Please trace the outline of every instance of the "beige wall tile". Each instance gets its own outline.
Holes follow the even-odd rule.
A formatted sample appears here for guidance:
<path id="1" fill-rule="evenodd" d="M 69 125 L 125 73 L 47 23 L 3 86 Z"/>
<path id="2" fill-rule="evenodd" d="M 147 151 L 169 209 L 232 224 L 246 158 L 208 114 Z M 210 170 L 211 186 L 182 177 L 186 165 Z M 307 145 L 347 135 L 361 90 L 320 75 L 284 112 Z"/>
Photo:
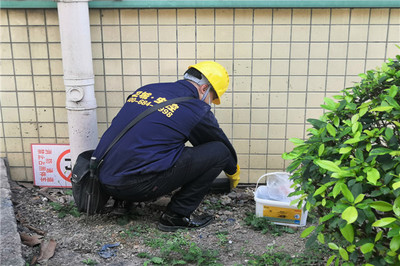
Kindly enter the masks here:
<path id="1" fill-rule="evenodd" d="M 290 51 L 292 60 L 293 59 L 302 58 L 303 59 L 307 58 L 309 54 L 310 46 L 312 44 L 306 43 L 292 43 L 291 45 L 291 49 Z M 293 60 L 293 61 L 291 63 L 295 61 Z M 316 45 L 318 45 L 317 43 Z"/>
<path id="2" fill-rule="evenodd" d="M 35 93 L 36 99 L 36 105 L 39 106 L 50 106 L 50 108 L 53 104 L 52 99 L 52 93 L 50 92 L 37 92 Z"/>
<path id="3" fill-rule="evenodd" d="M 56 137 L 59 138 L 68 138 L 69 136 L 68 128 L 68 124 L 64 124 L 58 123 L 56 125 Z"/>
<path id="4" fill-rule="evenodd" d="M 46 9 L 45 12 L 46 24 L 49 25 L 58 25 L 59 23 L 58 18 L 58 14 L 57 10 L 53 9 Z"/>
<path id="5" fill-rule="evenodd" d="M 141 57 L 146 59 L 150 58 L 153 59 L 157 59 L 158 57 L 158 44 L 156 43 L 142 43 L 140 46 Z"/>
<path id="6" fill-rule="evenodd" d="M 289 108 L 298 107 L 303 107 L 305 106 L 306 98 L 306 94 L 300 93 L 290 93 L 288 96 L 288 106 Z"/>
<path id="7" fill-rule="evenodd" d="M 351 12 L 351 16 L 350 23 L 353 24 L 368 24 L 369 22 L 369 17 L 370 9 L 353 9 Z"/>
<path id="8" fill-rule="evenodd" d="M 194 42 L 195 38 L 196 28 L 195 26 L 178 26 L 177 31 L 178 29 L 178 41 L 182 42 L 187 41 L 189 41 Z"/>
<path id="9" fill-rule="evenodd" d="M 234 62 L 234 73 L 232 74 L 245 75 L 251 75 L 251 60 L 237 60 L 235 61 Z M 237 53 L 241 53 L 245 51 L 246 49 L 246 45 L 238 45 L 238 49 L 240 48 L 243 50 L 240 52 Z M 232 73 L 233 72 L 228 70 L 227 69 L 228 73 Z M 237 49 L 235 49 L 235 54 L 237 50 Z M 244 57 L 243 53 L 242 56 Z M 235 56 L 236 58 L 236 55 Z"/>
<path id="10" fill-rule="evenodd" d="M 324 93 L 316 93 L 312 92 L 314 93 L 308 93 L 307 96 L 307 107 L 320 107 L 320 105 L 324 103 L 323 98 L 325 97 Z"/>
<path id="11" fill-rule="evenodd" d="M 232 114 L 233 110 L 231 109 L 222 109 L 218 108 L 220 109 L 215 110 L 215 112 L 214 112 L 219 123 L 232 123 Z"/>
<path id="12" fill-rule="evenodd" d="M 265 124 L 253 124 L 255 125 L 251 125 L 251 133 L 250 137 L 253 138 L 258 138 L 265 139 L 267 136 L 267 125 Z M 247 121 L 249 121 L 248 119 Z"/>
<path id="13" fill-rule="evenodd" d="M 10 32 L 7 26 L 0 26 L 0 32 L 1 40 L 4 42 L 10 42 Z M 1 20 L 1 15 L 0 18 Z"/>
<path id="14" fill-rule="evenodd" d="M 326 77 L 322 75 L 323 76 L 311 76 L 309 77 L 309 81 L 308 92 L 316 91 L 321 92 L 321 91 L 325 91 Z"/>
<path id="15" fill-rule="evenodd" d="M 250 94 L 248 93 L 235 93 L 233 96 L 233 106 L 236 107 L 249 107 L 250 105 Z"/>
<path id="16" fill-rule="evenodd" d="M 118 25 L 119 23 L 119 10 L 117 9 L 103 9 L 99 12 L 101 12 L 101 17 L 100 17 L 103 24 L 104 25 Z"/>
<path id="17" fill-rule="evenodd" d="M 162 42 L 175 42 L 177 38 L 177 28 L 174 26 L 161 26 L 160 25 L 158 34 L 159 36 L 159 41 Z"/>
<path id="18" fill-rule="evenodd" d="M 120 91 L 122 87 L 122 77 L 120 76 L 106 76 L 105 85 L 107 91 Z"/>
<path id="19" fill-rule="evenodd" d="M 157 24 L 157 10 L 155 9 L 140 9 L 139 12 L 139 23 L 144 25 L 145 24 Z"/>
<path id="20" fill-rule="evenodd" d="M 269 121 L 271 123 L 284 123 L 286 121 L 287 113 L 285 109 L 272 109 L 270 110 Z"/>
<path id="21" fill-rule="evenodd" d="M 176 57 L 176 44 L 174 43 L 161 43 L 159 44 L 160 54 L 160 59 L 170 58 L 171 59 L 175 59 Z"/>
<path id="22" fill-rule="evenodd" d="M 330 10 L 328 9 L 312 9 L 312 15 L 311 13 L 312 18 L 311 23 L 314 24 L 329 24 L 330 22 Z"/>
<path id="23" fill-rule="evenodd" d="M 369 36 L 368 41 L 385 41 L 387 37 L 387 25 L 370 25 L 369 28 Z"/>
<path id="24" fill-rule="evenodd" d="M 16 167 L 20 166 L 24 166 L 24 162 L 23 153 L 16 153 L 12 152 L 7 154 L 7 158 L 9 162 L 10 166 L 16 166 Z"/>
<path id="25" fill-rule="evenodd" d="M 132 92 L 134 91 L 141 86 L 140 79 L 141 78 L 136 76 L 132 77 L 129 77 L 125 76 L 124 79 L 124 84 L 125 90 Z"/>
<path id="26" fill-rule="evenodd" d="M 136 26 L 121 26 L 121 41 L 126 42 L 135 42 L 139 41 L 139 28 Z M 156 33 L 152 31 L 153 29 L 152 27 L 150 32 L 152 34 L 156 34 Z M 146 34 L 145 30 L 141 33 Z"/>
<path id="27" fill-rule="evenodd" d="M 18 123 L 3 123 L 4 136 L 5 138 L 12 137 L 21 137 L 20 124 Z"/>
<path id="28" fill-rule="evenodd" d="M 332 24 L 348 24 L 350 20 L 350 9 L 332 9 L 331 25 Z"/>
<path id="29" fill-rule="evenodd" d="M 197 28 L 197 32 L 196 33 L 197 37 L 197 41 L 201 42 L 203 41 L 207 42 L 214 41 L 214 26 L 203 26 L 199 25 Z"/>
<path id="30" fill-rule="evenodd" d="M 32 78 L 31 76 L 16 76 L 16 84 L 19 92 L 20 91 L 32 91 L 33 87 Z"/>
<path id="31" fill-rule="evenodd" d="M 315 109 L 306 109 L 306 119 L 313 118 L 317 119 L 320 118 L 323 113 L 323 109 L 319 108 Z M 321 104 L 323 103 L 323 98 L 322 96 L 320 101 L 318 101 L 320 105 Z"/>
<path id="32" fill-rule="evenodd" d="M 101 42 L 102 40 L 102 33 L 101 26 L 90 25 L 90 33 L 91 35 L 92 47 L 94 43 L 92 42 Z M 124 31 L 124 28 L 123 29 Z"/>
<path id="33" fill-rule="evenodd" d="M 50 43 L 48 44 L 49 50 L 49 57 L 53 59 L 61 59 L 62 57 L 61 49 L 61 45 L 57 43 L 58 44 L 54 44 Z"/>
<path id="34" fill-rule="evenodd" d="M 17 94 L 19 106 L 35 106 L 35 97 L 33 92 L 18 92 Z"/>
<path id="35" fill-rule="evenodd" d="M 1 73 L 4 75 L 12 75 L 14 74 L 13 67 L 13 62 L 10 60 L 0 60 L 0 65 Z"/>
<path id="36" fill-rule="evenodd" d="M 12 58 L 11 53 L 11 45 L 7 43 L 0 43 L 0 57 L 4 59 L 10 59 Z"/>
<path id="37" fill-rule="evenodd" d="M 125 101 L 125 99 L 122 92 L 107 92 L 106 94 L 107 102 L 107 106 L 112 107 L 122 107 Z"/>
<path id="38" fill-rule="evenodd" d="M 359 58 L 359 59 L 367 57 L 366 56 L 366 43 L 349 43 L 348 46 L 348 58 Z"/>
<path id="39" fill-rule="evenodd" d="M 236 138 L 244 138 L 248 139 L 249 137 L 250 130 L 249 129 L 249 125 L 247 124 L 239 124 L 234 122 L 233 127 L 233 137 Z"/>
<path id="40" fill-rule="evenodd" d="M 196 9 L 196 20 L 197 24 L 214 24 L 214 9 Z"/>
<path id="41" fill-rule="evenodd" d="M 249 153 L 250 149 L 249 140 L 233 139 L 232 142 L 233 146 L 234 146 L 237 153 Z M 225 129 L 224 130 L 225 132 Z"/>
<path id="42" fill-rule="evenodd" d="M 305 119 L 305 113 L 304 109 L 289 109 L 288 112 L 287 117 L 287 121 L 289 124 L 298 123 L 304 123 Z M 305 106 L 304 104 L 303 106 Z"/>
<path id="43" fill-rule="evenodd" d="M 5 9 L 1 9 L 3 10 L 0 10 L 0 25 L 8 25 L 8 17 L 7 12 L 9 11 Z"/>
<path id="44" fill-rule="evenodd" d="M 15 72 L 17 75 L 30 75 L 32 74 L 31 65 L 31 61 L 29 60 L 17 60 L 13 62 L 15 63 L 14 64 Z M 2 68 L 2 73 L 4 73 L 3 70 L 5 68 Z M 4 59 L 3 63 L 5 61 Z M 33 65 L 33 62 L 32 63 Z"/>
<path id="45" fill-rule="evenodd" d="M 9 106 L 17 106 L 17 97 L 16 92 L 6 92 L 3 86 L 0 87 L 5 91 L 0 91 L 0 96 L 2 107 Z"/>
<path id="46" fill-rule="evenodd" d="M 372 10 L 371 8 L 370 23 L 371 24 L 388 24 L 389 22 L 389 9 L 382 8 L 373 8 Z"/>
<path id="47" fill-rule="evenodd" d="M 347 25 L 332 25 L 330 31 L 330 40 L 333 41 L 337 42 L 338 41 L 347 41 L 349 38 L 349 26 Z"/>
<path id="48" fill-rule="evenodd" d="M 293 25 L 291 28 L 291 40 L 294 41 L 301 41 L 308 42 L 310 37 L 310 26 L 308 25 Z"/>
<path id="49" fill-rule="evenodd" d="M 122 73 L 122 71 L 121 60 L 105 60 L 104 62 L 105 70 L 105 74 L 108 75 L 121 75 Z"/>
<path id="50" fill-rule="evenodd" d="M 287 25 L 274 25 L 272 29 L 272 41 L 290 41 L 291 33 L 291 26 Z"/>
<path id="51" fill-rule="evenodd" d="M 122 57 L 125 58 L 139 58 L 139 44 L 137 43 L 122 43 Z"/>
<path id="52" fill-rule="evenodd" d="M 220 124 L 221 129 L 225 132 L 226 136 L 230 139 L 232 138 L 232 126 L 229 124 Z"/>
<path id="53" fill-rule="evenodd" d="M 255 9 L 254 12 L 254 24 L 272 24 L 272 9 Z"/>
<path id="54" fill-rule="evenodd" d="M 368 45 L 367 54 L 367 58 L 382 58 L 382 61 L 385 57 L 385 52 L 386 44 L 384 43 L 369 43 Z M 365 48 L 364 51 L 365 53 Z"/>
<path id="55" fill-rule="evenodd" d="M 318 58 L 318 59 L 322 58 L 326 58 L 328 54 L 328 44 L 326 43 L 311 43 L 310 46 L 310 58 Z"/>
<path id="56" fill-rule="evenodd" d="M 62 60 L 51 60 L 50 63 L 50 70 L 52 75 L 63 75 L 64 73 L 63 69 Z"/>
<path id="57" fill-rule="evenodd" d="M 284 152 L 285 142 L 284 140 L 269 140 L 268 143 L 268 153 L 277 154 L 282 154 Z"/>
<path id="58" fill-rule="evenodd" d="M 54 108 L 55 121 L 59 122 L 58 123 L 62 122 L 66 122 L 68 121 L 67 118 L 67 111 L 65 107 L 63 108 Z"/>
<path id="59" fill-rule="evenodd" d="M 46 42 L 47 38 L 46 35 L 46 31 L 44 27 L 42 26 L 30 26 L 29 29 L 29 41 L 32 42 Z"/>
<path id="60" fill-rule="evenodd" d="M 158 75 L 158 61 L 156 60 L 145 60 L 147 61 L 142 61 L 141 67 L 143 76 L 144 75 Z M 145 82 L 144 84 L 146 84 Z"/>
<path id="61" fill-rule="evenodd" d="M 250 155 L 249 163 L 249 167 L 252 168 L 261 168 L 265 169 L 266 167 L 267 156 L 265 155 Z"/>
<path id="62" fill-rule="evenodd" d="M 8 14 L 9 22 L 10 25 L 27 25 L 26 17 L 25 14 L 25 10 L 8 10 Z"/>
<path id="63" fill-rule="evenodd" d="M 177 75 L 177 62 L 174 60 L 160 60 L 160 75 Z"/>
<path id="64" fill-rule="evenodd" d="M 49 42 L 60 42 L 60 36 L 59 27 L 57 26 L 48 26 L 46 27 L 47 33 L 47 38 Z"/>
<path id="65" fill-rule="evenodd" d="M 326 73 L 326 61 L 324 60 L 310 60 L 309 63 L 309 74 L 312 75 L 325 75 Z"/>
<path id="66" fill-rule="evenodd" d="M 251 58 L 252 54 L 252 44 L 250 43 L 234 43 L 234 58 L 240 59 L 244 58 L 246 59 Z"/>
<path id="67" fill-rule="evenodd" d="M 350 28 L 349 41 L 364 41 L 364 43 L 367 39 L 368 31 L 368 25 L 350 25 Z"/>
<path id="68" fill-rule="evenodd" d="M 270 90 L 273 91 L 287 91 L 288 89 L 288 77 L 286 76 L 273 76 L 271 77 L 270 86 Z M 273 67 L 274 67 L 280 64 L 274 64 Z M 285 74 L 281 74 L 283 75 L 287 75 L 287 73 Z"/>
<path id="69" fill-rule="evenodd" d="M 103 34 L 102 36 L 104 41 L 107 42 L 118 42 L 121 40 L 120 31 L 120 27 L 118 26 L 103 26 L 102 28 Z"/>
<path id="70" fill-rule="evenodd" d="M 281 171 L 285 170 L 283 169 L 284 165 L 284 161 L 281 157 L 281 155 L 269 155 L 267 158 L 267 165 L 270 170 L 271 168 L 271 170 L 267 172 L 271 172 L 275 171 L 273 169 L 280 171 Z"/>
<path id="71" fill-rule="evenodd" d="M 257 154 L 264 154 L 266 152 L 267 148 L 267 140 L 254 140 L 250 139 L 250 153 Z"/>
<path id="72" fill-rule="evenodd" d="M 159 8 L 158 13 L 159 24 L 163 25 L 164 24 L 176 24 L 176 10 L 174 9 L 160 9 Z"/>
<path id="73" fill-rule="evenodd" d="M 237 110 L 233 110 L 233 123 L 241 123 L 246 124 L 247 128 L 249 128 L 248 121 L 249 123 L 250 117 L 250 110 L 248 109 L 235 109 Z"/>
<path id="74" fill-rule="evenodd" d="M 289 59 L 290 51 L 290 44 L 288 43 L 272 43 L 272 58 L 276 58 L 280 59 L 285 58 Z"/>
<path id="75" fill-rule="evenodd" d="M 48 58 L 48 53 L 47 44 L 31 44 L 31 57 L 35 59 L 44 59 Z"/>
<path id="76" fill-rule="evenodd" d="M 231 43 L 215 43 L 215 56 L 216 58 L 229 59 L 233 58 L 233 44 Z"/>
<path id="77" fill-rule="evenodd" d="M 65 106 L 66 102 L 66 96 L 64 92 L 53 92 L 52 95 L 53 102 L 54 106 L 61 107 Z"/>
<path id="78" fill-rule="evenodd" d="M 119 43 L 105 43 L 103 44 L 104 54 L 104 58 L 121 58 L 121 44 Z"/>
<path id="79" fill-rule="evenodd" d="M 32 69 L 33 75 L 49 75 L 49 65 L 47 60 L 31 60 L 32 65 Z"/>
<path id="80" fill-rule="evenodd" d="M 251 26 L 235 26 L 234 29 L 234 40 L 238 42 L 245 41 L 247 42 L 252 41 L 253 37 L 253 27 Z"/>
<path id="81" fill-rule="evenodd" d="M 389 25 L 388 37 L 388 41 L 394 42 L 398 42 L 400 39 L 400 25 Z"/>
<path id="82" fill-rule="evenodd" d="M 387 48 L 387 57 L 390 58 L 396 58 L 396 54 L 397 55 L 399 54 L 399 50 L 395 44 L 396 43 L 390 43 Z"/>
<path id="83" fill-rule="evenodd" d="M 251 123 L 268 123 L 268 109 L 254 109 L 252 110 L 251 111 Z"/>
<path id="84" fill-rule="evenodd" d="M 101 60 L 95 60 L 94 58 L 93 63 L 93 67 L 95 76 L 96 75 L 104 75 L 104 62 Z M 99 79 L 99 77 L 95 77 L 95 79 Z"/>
<path id="85" fill-rule="evenodd" d="M 37 108 L 36 110 L 38 118 L 38 122 L 54 122 L 54 118 L 53 111 L 51 108 Z"/>
<path id="86" fill-rule="evenodd" d="M 124 60 L 123 63 L 123 74 L 126 75 L 139 75 L 140 73 L 140 65 L 139 61 L 135 60 Z"/>
<path id="87" fill-rule="evenodd" d="M 328 60 L 328 75 L 344 75 L 346 70 L 346 61 L 344 60 Z"/>
<path id="88" fill-rule="evenodd" d="M 133 25 L 131 24 L 137 25 L 138 23 L 138 10 L 136 9 L 121 9 L 120 11 L 120 15 L 121 25 L 125 25 L 128 24 Z"/>
<path id="89" fill-rule="evenodd" d="M 273 12 L 273 24 L 290 24 L 291 22 L 291 9 L 274 9 Z"/>
<path id="90" fill-rule="evenodd" d="M 347 44 L 345 43 L 331 43 L 329 47 L 329 57 L 332 58 L 338 58 L 342 59 L 346 58 L 347 48 Z"/>
<path id="91" fill-rule="evenodd" d="M 14 42 L 28 42 L 28 34 L 27 27 L 11 27 L 10 29 L 11 37 L 11 41 Z"/>
<path id="92" fill-rule="evenodd" d="M 389 13 L 390 19 L 389 24 L 400 24 L 400 9 L 390 9 L 390 15 Z"/>
<path id="93" fill-rule="evenodd" d="M 344 88 L 344 78 L 343 76 L 333 77 L 329 77 L 328 75 L 327 80 L 327 91 L 333 91 L 338 92 Z"/>
<path id="94" fill-rule="evenodd" d="M 253 9 L 234 9 L 235 24 L 252 24 L 253 16 Z"/>
<path id="95" fill-rule="evenodd" d="M 252 70 L 253 75 L 265 75 L 263 76 L 269 75 L 270 71 L 270 61 L 268 60 L 259 60 L 253 59 L 253 72 Z"/>
<path id="96" fill-rule="evenodd" d="M 17 108 L 7 108 L 3 107 L 2 110 L 2 117 L 4 122 L 19 122 L 19 117 Z"/>
<path id="97" fill-rule="evenodd" d="M 292 125 L 288 124 L 286 128 L 286 133 L 287 139 L 294 138 L 300 138 L 302 139 L 304 135 L 304 125 Z M 287 141 L 287 145 L 288 147 L 292 145 L 290 141 Z"/>
<path id="98" fill-rule="evenodd" d="M 310 24 L 311 18 L 311 9 L 293 9 L 292 11 L 293 13 L 292 24 Z"/>
<path id="99" fill-rule="evenodd" d="M 25 168 L 21 167 L 10 167 L 10 175 L 12 179 L 12 180 L 19 181 L 26 181 L 28 180 L 26 176 Z"/>
<path id="100" fill-rule="evenodd" d="M 364 73 L 365 61 L 363 60 L 352 60 L 347 62 L 347 70 L 346 74 L 349 75 L 356 75 L 356 76 L 361 73 Z"/>
<path id="101" fill-rule="evenodd" d="M 53 123 L 38 123 L 39 134 L 40 138 L 55 138 L 55 128 Z M 54 142 L 49 142 L 52 143 Z"/>
<path id="102" fill-rule="evenodd" d="M 329 37 L 329 26 L 317 25 L 313 25 L 311 28 L 311 41 L 328 41 Z"/>
<path id="103" fill-rule="evenodd" d="M 7 90 L 15 90 L 15 83 L 14 76 L 0 76 L 0 86 L 4 91 Z M 0 69 L 0 73 L 2 71 L 1 67 Z M 1 62 L 0 60 L 0 64 L 1 66 Z"/>
<path id="104" fill-rule="evenodd" d="M 254 41 L 271 41 L 272 35 L 272 27 L 269 25 L 254 25 L 253 29 L 254 31 L 254 35 L 253 37 Z M 275 33 L 275 28 L 274 31 Z"/>
<path id="105" fill-rule="evenodd" d="M 286 60 L 272 60 L 271 63 L 271 74 L 274 75 L 288 75 L 289 71 L 289 62 Z"/>
<path id="106" fill-rule="evenodd" d="M 251 77 L 246 76 L 242 77 L 238 76 L 232 80 L 233 84 L 233 86 L 235 89 L 235 91 L 242 91 L 240 92 L 246 91 L 250 91 L 251 87 Z"/>
<path id="107" fill-rule="evenodd" d="M 270 107 L 272 107 L 285 108 L 287 105 L 287 94 L 285 93 L 270 93 Z"/>
<path id="108" fill-rule="evenodd" d="M 180 24 L 195 24 L 195 10 L 193 9 L 178 9 L 177 12 L 177 23 Z"/>
<path id="109" fill-rule="evenodd" d="M 214 43 L 199 43 L 196 45 L 197 49 L 197 57 L 198 59 L 211 60 L 214 58 Z"/>
<path id="110" fill-rule="evenodd" d="M 140 40 L 145 42 L 148 41 L 156 41 L 158 40 L 157 27 L 155 26 L 143 26 L 143 25 L 139 27 Z"/>

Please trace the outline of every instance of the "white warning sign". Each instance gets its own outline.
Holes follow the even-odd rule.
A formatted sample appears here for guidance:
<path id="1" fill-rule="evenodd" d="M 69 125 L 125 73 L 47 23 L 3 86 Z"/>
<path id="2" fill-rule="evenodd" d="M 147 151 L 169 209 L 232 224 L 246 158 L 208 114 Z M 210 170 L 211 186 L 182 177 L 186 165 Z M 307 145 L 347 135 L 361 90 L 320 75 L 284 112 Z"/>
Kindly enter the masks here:
<path id="1" fill-rule="evenodd" d="M 67 144 L 31 144 L 32 164 L 33 167 L 34 183 L 37 186 L 48 187 L 56 187 L 71 188 L 71 174 L 72 166 L 71 168 L 70 146 Z"/>

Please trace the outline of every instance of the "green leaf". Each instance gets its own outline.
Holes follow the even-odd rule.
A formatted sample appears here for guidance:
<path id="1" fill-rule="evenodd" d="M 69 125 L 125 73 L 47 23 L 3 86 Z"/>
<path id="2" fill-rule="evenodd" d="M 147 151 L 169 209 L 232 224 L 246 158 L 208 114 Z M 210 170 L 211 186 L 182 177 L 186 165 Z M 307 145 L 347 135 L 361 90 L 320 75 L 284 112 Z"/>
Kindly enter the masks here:
<path id="1" fill-rule="evenodd" d="M 342 154 L 346 154 L 350 152 L 353 148 L 351 146 L 347 146 L 347 147 L 340 148 L 339 153 Z"/>
<path id="2" fill-rule="evenodd" d="M 336 244 L 331 242 L 332 243 L 328 243 L 328 247 L 333 250 L 338 250 L 339 248 Z"/>
<path id="3" fill-rule="evenodd" d="M 334 214 L 333 213 L 329 213 L 331 214 L 328 214 L 324 216 L 319 219 L 320 223 L 322 223 L 332 218 L 333 216 L 334 218 Z"/>
<path id="4" fill-rule="evenodd" d="M 359 194 L 355 200 L 354 199 L 354 204 L 356 204 L 360 202 L 364 199 L 365 195 L 366 194 Z"/>
<path id="5" fill-rule="evenodd" d="M 391 111 L 393 108 L 393 106 L 381 106 L 371 109 L 371 112 L 375 111 L 378 112 Z"/>
<path id="6" fill-rule="evenodd" d="M 322 143 L 319 147 L 318 154 L 318 156 L 321 156 L 323 153 L 325 149 L 325 145 L 323 144 Z"/>
<path id="7" fill-rule="evenodd" d="M 326 244 L 325 243 L 324 235 L 321 233 L 319 233 L 317 237 L 318 241 L 322 244 Z"/>
<path id="8" fill-rule="evenodd" d="M 308 236 L 315 228 L 315 226 L 311 226 L 307 228 L 301 233 L 301 237 L 304 238 Z"/>
<path id="9" fill-rule="evenodd" d="M 342 248 L 339 248 L 339 253 L 343 259 L 343 260 L 347 261 L 349 258 L 348 254 L 346 250 Z"/>
<path id="10" fill-rule="evenodd" d="M 383 227 L 392 223 L 396 221 L 396 218 L 391 217 L 387 217 L 376 221 L 372 224 L 372 226 L 377 227 Z"/>
<path id="11" fill-rule="evenodd" d="M 367 180 L 373 184 L 376 185 L 377 180 L 379 180 L 380 176 L 380 174 L 378 170 L 374 168 L 372 168 L 367 171 Z"/>
<path id="12" fill-rule="evenodd" d="M 386 148 L 381 147 L 373 149 L 370 153 L 370 156 L 378 155 L 382 155 L 387 154 L 393 151 L 393 150 Z"/>
<path id="13" fill-rule="evenodd" d="M 371 207 L 379 211 L 385 212 L 392 211 L 393 209 L 393 205 L 387 202 L 383 201 L 375 201 L 369 204 L 370 206 Z"/>
<path id="14" fill-rule="evenodd" d="M 350 224 L 356 221 L 358 217 L 358 213 L 355 207 L 353 206 L 349 206 L 343 211 L 342 215 L 342 219 L 346 220 L 348 224 Z"/>
<path id="15" fill-rule="evenodd" d="M 376 234 L 374 242 L 376 243 L 378 241 L 382 238 L 383 232 L 384 231 L 380 231 Z"/>
<path id="16" fill-rule="evenodd" d="M 327 187 L 324 185 L 323 185 L 317 189 L 313 195 L 314 198 L 316 196 L 319 195 L 325 191 L 326 191 Z"/>
<path id="17" fill-rule="evenodd" d="M 353 243 L 354 239 L 354 230 L 352 225 L 351 224 L 347 224 L 345 227 L 341 228 L 340 229 L 341 232 L 343 236 L 348 242 Z"/>
<path id="18" fill-rule="evenodd" d="M 367 243 L 363 245 L 362 245 L 360 249 L 363 254 L 364 254 L 368 253 L 372 251 L 374 247 L 374 244 L 372 243 Z"/>
<path id="19" fill-rule="evenodd" d="M 341 191 L 342 193 L 348 201 L 352 203 L 353 201 L 354 203 L 354 197 L 351 192 L 348 188 L 346 184 L 342 183 L 341 186 Z"/>
<path id="20" fill-rule="evenodd" d="M 334 172 L 338 172 L 342 171 L 339 166 L 337 166 L 334 162 L 326 160 L 315 160 L 315 164 L 316 164 L 322 168 L 327 170 L 330 171 Z"/>
<path id="21" fill-rule="evenodd" d="M 335 116 L 333 120 L 333 123 L 335 127 L 339 127 L 340 123 L 340 120 L 338 116 Z"/>
<path id="22" fill-rule="evenodd" d="M 327 261 L 326 266 L 332 265 L 331 264 L 336 257 L 336 255 L 332 255 Z"/>
<path id="23" fill-rule="evenodd" d="M 367 112 L 368 111 L 368 107 L 362 107 L 364 108 L 360 108 L 359 115 L 360 117 L 364 116 Z"/>
<path id="24" fill-rule="evenodd" d="M 298 138 L 290 138 L 289 141 L 293 143 L 297 146 L 303 145 L 304 144 L 304 140 L 302 140 Z"/>
<path id="25" fill-rule="evenodd" d="M 390 97 L 394 98 L 396 95 L 398 91 L 398 87 L 396 85 L 392 85 L 389 89 L 388 94 Z"/>
<path id="26" fill-rule="evenodd" d="M 393 237 L 390 243 L 390 249 L 393 251 L 397 251 L 400 247 L 400 236 L 395 236 L 397 237 Z"/>
<path id="27" fill-rule="evenodd" d="M 327 124 L 326 128 L 327 128 L 328 133 L 332 136 L 335 137 L 337 132 L 335 128 L 332 124 Z"/>
<path id="28" fill-rule="evenodd" d="M 393 183 L 392 188 L 393 186 L 393 190 L 395 190 L 399 188 L 400 188 L 400 181 Z"/>
<path id="29" fill-rule="evenodd" d="M 396 198 L 393 205 L 393 210 L 396 215 L 400 217 L 400 196 Z"/>

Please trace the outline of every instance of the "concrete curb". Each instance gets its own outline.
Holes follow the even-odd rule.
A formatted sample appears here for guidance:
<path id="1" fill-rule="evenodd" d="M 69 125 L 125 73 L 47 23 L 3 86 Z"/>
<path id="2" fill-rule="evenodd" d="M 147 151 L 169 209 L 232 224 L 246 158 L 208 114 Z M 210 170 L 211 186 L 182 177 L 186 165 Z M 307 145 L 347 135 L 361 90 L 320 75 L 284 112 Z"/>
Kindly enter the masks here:
<path id="1" fill-rule="evenodd" d="M 19 234 L 17 230 L 17 226 L 14 211 L 13 205 L 11 199 L 11 193 L 9 181 L 9 175 L 7 159 L 5 158 L 0 158 L 0 227 L 0 240 L 1 246 L 0 253 L 0 264 L 3 265 L 26 265 L 26 264 L 22 257 L 21 242 Z"/>

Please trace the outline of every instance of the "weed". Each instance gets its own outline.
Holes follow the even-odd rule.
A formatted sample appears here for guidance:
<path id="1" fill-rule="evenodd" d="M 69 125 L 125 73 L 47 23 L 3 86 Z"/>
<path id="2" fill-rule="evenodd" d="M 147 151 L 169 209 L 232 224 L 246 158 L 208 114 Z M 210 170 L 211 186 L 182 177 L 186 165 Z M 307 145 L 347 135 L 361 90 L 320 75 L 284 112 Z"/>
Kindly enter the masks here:
<path id="1" fill-rule="evenodd" d="M 260 231 L 265 234 L 265 233 L 269 232 L 271 234 L 275 236 L 279 236 L 283 233 L 288 233 L 292 234 L 296 232 L 292 229 L 292 228 L 284 226 L 279 225 L 276 225 L 265 218 L 263 217 L 258 217 L 253 213 L 248 213 L 247 212 L 245 220 L 244 218 L 245 224 L 250 226 L 254 229 Z"/>
<path id="2" fill-rule="evenodd" d="M 81 262 L 87 265 L 97 265 L 98 263 L 98 262 L 91 259 L 88 259 L 84 260 Z"/>
<path id="3" fill-rule="evenodd" d="M 79 217 L 81 214 L 76 207 L 73 201 L 72 201 L 68 204 L 64 204 L 57 202 L 51 202 L 49 203 L 52 207 L 54 210 L 59 212 L 58 215 L 59 218 L 63 218 L 68 214 L 69 214 L 75 217 Z"/>
<path id="4" fill-rule="evenodd" d="M 194 263 L 197 265 L 218 265 L 217 260 L 218 252 L 214 250 L 207 250 L 200 248 L 197 244 L 186 239 L 184 235 L 180 232 L 171 234 L 164 234 L 159 237 L 161 238 L 155 238 L 149 239 L 145 244 L 153 248 L 159 248 L 160 255 L 159 257 L 155 256 L 148 260 L 145 264 L 146 266 L 150 263 L 155 264 L 172 265 Z"/>
<path id="5" fill-rule="evenodd" d="M 67 195 L 68 195 L 72 196 L 73 194 L 73 193 L 72 189 L 67 189 L 63 192 Z"/>
<path id="6" fill-rule="evenodd" d="M 226 231 L 216 232 L 216 236 L 220 241 L 219 245 L 220 244 L 222 246 L 226 245 L 228 242 L 228 234 L 230 234 Z"/>
<path id="7" fill-rule="evenodd" d="M 148 232 L 148 226 L 136 225 L 134 226 L 132 226 L 127 229 L 123 230 L 120 234 L 122 238 L 127 238 L 138 237 Z"/>

